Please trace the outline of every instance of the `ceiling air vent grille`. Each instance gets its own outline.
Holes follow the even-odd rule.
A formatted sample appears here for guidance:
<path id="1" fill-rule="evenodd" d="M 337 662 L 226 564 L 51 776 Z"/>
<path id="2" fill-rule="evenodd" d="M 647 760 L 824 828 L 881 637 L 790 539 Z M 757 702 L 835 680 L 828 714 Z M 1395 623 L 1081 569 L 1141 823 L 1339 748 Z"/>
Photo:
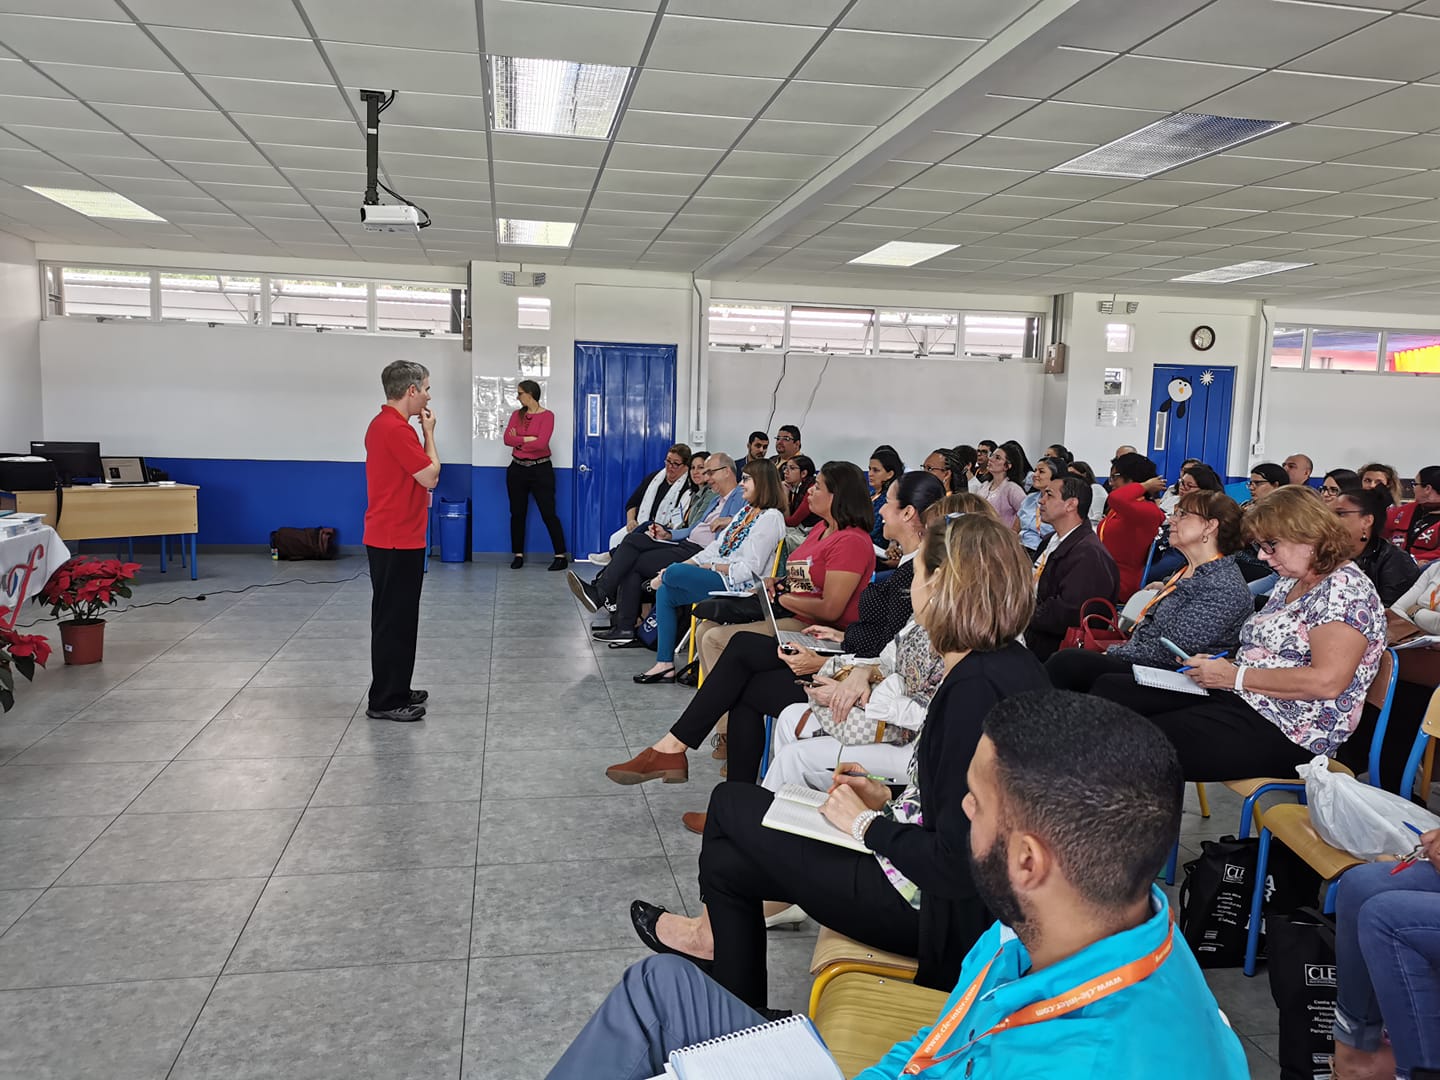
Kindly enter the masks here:
<path id="1" fill-rule="evenodd" d="M 1246 119 L 1182 112 L 1164 119 L 1055 167 L 1056 172 L 1132 178 L 1148 178 L 1168 170 L 1226 150 L 1290 126 L 1289 122 Z"/>

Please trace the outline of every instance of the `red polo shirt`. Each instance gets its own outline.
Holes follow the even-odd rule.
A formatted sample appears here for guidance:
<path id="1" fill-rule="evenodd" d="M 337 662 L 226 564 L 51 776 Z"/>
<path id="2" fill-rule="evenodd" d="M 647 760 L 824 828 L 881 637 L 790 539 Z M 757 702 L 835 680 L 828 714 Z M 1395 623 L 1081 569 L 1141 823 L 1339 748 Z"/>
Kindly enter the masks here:
<path id="1" fill-rule="evenodd" d="M 368 506 L 366 511 L 363 542 L 366 546 L 387 549 L 423 549 L 425 545 L 427 502 L 428 490 L 414 479 L 414 475 L 432 463 L 417 438 L 417 432 L 395 408 L 385 404 L 368 427 L 365 438 Z"/>

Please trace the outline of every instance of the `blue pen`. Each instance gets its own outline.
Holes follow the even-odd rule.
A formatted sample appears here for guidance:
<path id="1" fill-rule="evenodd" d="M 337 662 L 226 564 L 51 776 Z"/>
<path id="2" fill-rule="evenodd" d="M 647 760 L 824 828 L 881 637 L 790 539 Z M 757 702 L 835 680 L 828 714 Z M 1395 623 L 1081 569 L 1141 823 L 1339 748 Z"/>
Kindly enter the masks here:
<path id="1" fill-rule="evenodd" d="M 1222 659 L 1228 655 L 1228 650 L 1224 650 L 1208 657 L 1210 659 Z M 1177 669 L 1179 673 L 1186 673 L 1194 669 L 1194 665 L 1187 665 Z"/>
<path id="2" fill-rule="evenodd" d="M 1424 835 L 1423 831 L 1417 826 L 1412 823 L 1405 822 L 1406 827 L 1408 828 L 1418 836 L 1420 835 Z"/>

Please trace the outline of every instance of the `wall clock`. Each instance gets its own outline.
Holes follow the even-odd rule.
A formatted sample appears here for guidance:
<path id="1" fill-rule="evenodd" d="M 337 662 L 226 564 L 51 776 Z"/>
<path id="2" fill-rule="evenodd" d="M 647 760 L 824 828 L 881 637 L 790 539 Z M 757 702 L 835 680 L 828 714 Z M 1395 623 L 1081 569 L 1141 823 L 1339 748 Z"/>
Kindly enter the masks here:
<path id="1" fill-rule="evenodd" d="M 1215 344 L 1215 331 L 1210 327 L 1202 324 L 1191 331 L 1190 342 L 1193 348 L 1198 351 L 1207 351 Z"/>

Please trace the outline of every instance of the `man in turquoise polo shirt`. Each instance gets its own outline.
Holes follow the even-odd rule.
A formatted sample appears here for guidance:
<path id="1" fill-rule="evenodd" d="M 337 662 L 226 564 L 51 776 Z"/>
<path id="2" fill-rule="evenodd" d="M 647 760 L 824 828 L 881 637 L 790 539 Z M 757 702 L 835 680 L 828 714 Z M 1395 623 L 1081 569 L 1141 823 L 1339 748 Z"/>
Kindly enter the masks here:
<path id="1" fill-rule="evenodd" d="M 973 947 L 935 1025 L 898 1044 L 857 1080 L 896 1080 L 910 1075 L 935 1080 L 1149 1080 L 1156 1076 L 1243 1080 L 1249 1075 L 1241 1044 L 1224 1019 L 1154 880 L 1179 829 L 1184 782 L 1173 747 L 1157 729 L 1130 710 L 1087 695 L 1050 691 L 1011 697 L 993 708 L 969 769 L 970 865 L 977 892 L 998 920 Z M 763 1023 L 769 1018 L 749 1008 L 679 956 L 655 956 L 631 967 L 550 1074 L 551 1080 L 642 1080 L 662 1074 L 670 1051 Z"/>

